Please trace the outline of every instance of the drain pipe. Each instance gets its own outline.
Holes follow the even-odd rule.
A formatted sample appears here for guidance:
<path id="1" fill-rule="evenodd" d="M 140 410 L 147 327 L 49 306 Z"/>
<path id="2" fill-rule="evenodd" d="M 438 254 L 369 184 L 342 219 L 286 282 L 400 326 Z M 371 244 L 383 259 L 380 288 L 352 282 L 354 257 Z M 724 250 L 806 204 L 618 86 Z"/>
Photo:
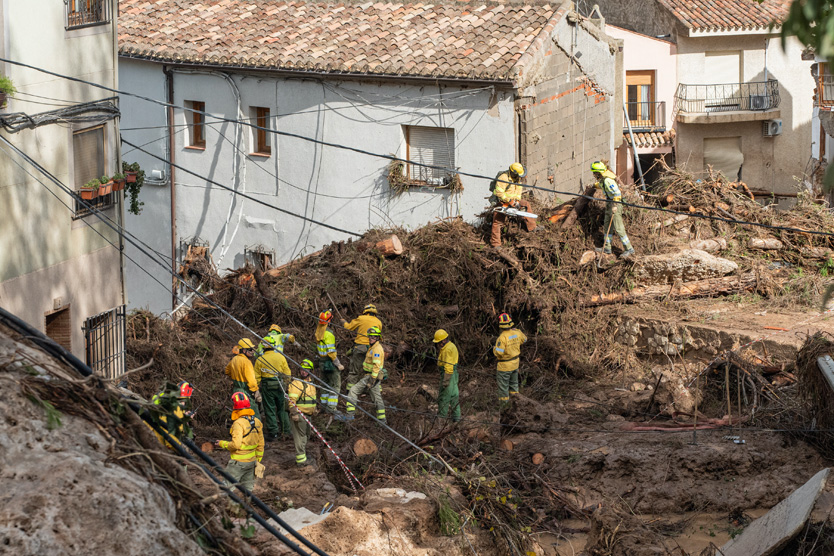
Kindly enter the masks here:
<path id="1" fill-rule="evenodd" d="M 642 169 L 638 154 L 636 150 L 636 143 L 629 117 L 627 111 L 627 107 L 625 102 L 623 102 L 623 108 L 625 120 L 627 124 L 629 135 L 631 139 L 632 149 L 634 156 L 635 164 L 640 178 L 641 188 L 645 193 L 646 190 L 646 186 Z"/>
<path id="2" fill-rule="evenodd" d="M 167 109 L 168 139 L 168 150 L 170 194 L 171 236 L 171 270 L 176 276 L 177 268 L 177 249 L 176 200 L 175 171 L 175 152 L 174 111 L 173 107 L 174 103 L 174 78 L 173 71 L 165 65 L 162 69 L 166 79 L 167 95 L 167 101 L 169 105 Z M 177 306 L 177 283 L 175 278 L 172 283 L 172 309 Z"/>

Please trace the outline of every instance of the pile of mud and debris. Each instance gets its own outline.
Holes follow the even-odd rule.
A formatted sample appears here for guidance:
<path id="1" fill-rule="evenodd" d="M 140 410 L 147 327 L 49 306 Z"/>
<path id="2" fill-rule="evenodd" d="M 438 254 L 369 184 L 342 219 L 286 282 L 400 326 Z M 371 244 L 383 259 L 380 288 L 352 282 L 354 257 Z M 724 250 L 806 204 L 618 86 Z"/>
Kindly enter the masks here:
<path id="1" fill-rule="evenodd" d="M 745 185 L 711 177 L 700 180 L 670 169 L 650 193 L 627 189 L 626 201 L 674 212 L 626 209 L 626 227 L 638 254 L 629 262 L 593 252 L 601 244 L 602 204 L 582 198 L 550 207 L 536 204 L 543 230 L 530 234 L 511 226 L 500 249 L 487 246 L 487 222 L 474 226 L 455 218 L 414 230 L 373 230 L 356 241 L 335 242 L 319 251 L 275 269 L 240 268 L 220 277 L 206 258 L 182 268 L 183 275 L 210 293 L 172 323 L 140 311 L 129 318 L 127 333 L 131 389 L 150 396 L 164 380 L 187 380 L 195 385 L 196 431 L 206 441 L 226 432 L 231 388 L 222 371 L 238 338 L 264 333 L 275 322 L 299 341 L 284 348 L 293 361 L 315 357 L 313 334 L 319 312 L 332 308 L 338 321 L 353 319 L 367 302 L 376 304 L 382 323 L 389 378 L 383 389 L 390 427 L 449 466 L 440 466 L 367 418 L 346 425 L 322 415 L 314 420 L 330 443 L 362 481 L 376 488 L 398 487 L 428 494 L 438 527 L 423 536 L 448 534 L 459 542 L 477 542 L 460 531 L 489 532 L 494 553 L 571 553 L 561 542 L 579 536 L 588 554 L 656 554 L 658 548 L 681 544 L 693 513 L 716 515 L 716 524 L 755 508 L 770 508 L 825 465 L 824 457 L 800 435 L 766 432 L 761 427 L 790 428 L 807 417 L 807 407 L 798 396 L 796 362 L 750 346 L 735 353 L 712 353 L 709 360 L 688 357 L 686 332 L 664 332 L 651 351 L 637 351 L 623 313 L 626 304 L 681 309 L 691 298 L 747 296 L 759 303 L 816 309 L 832 262 L 832 238 L 809 231 L 834 232 L 834 216 L 800 194 L 796 206 L 787 212 L 760 203 Z M 491 349 L 501 312 L 509 312 L 530 338 L 522 356 L 522 394 L 511 412 L 497 412 Z M 455 425 L 436 417 L 437 376 L 432 337 L 437 327 L 447 329 L 460 350 L 462 423 Z M 317 443 L 314 456 L 333 491 L 332 500 L 309 502 L 312 513 L 334 499 L 340 516 L 356 509 L 348 482 L 330 452 Z M 268 499 L 292 498 L 296 480 L 262 484 Z M 352 345 L 352 335 L 336 325 L 337 348 L 342 355 Z M 369 440 L 375 448 L 370 454 L 354 449 L 358 440 Z M 403 247 L 394 254 L 386 246 L 394 233 Z M 683 550 L 696 555 L 712 540 L 708 539 Z M 739 221 L 759 222 L 769 227 L 752 227 Z M 720 526 L 728 536 L 733 525 Z"/>

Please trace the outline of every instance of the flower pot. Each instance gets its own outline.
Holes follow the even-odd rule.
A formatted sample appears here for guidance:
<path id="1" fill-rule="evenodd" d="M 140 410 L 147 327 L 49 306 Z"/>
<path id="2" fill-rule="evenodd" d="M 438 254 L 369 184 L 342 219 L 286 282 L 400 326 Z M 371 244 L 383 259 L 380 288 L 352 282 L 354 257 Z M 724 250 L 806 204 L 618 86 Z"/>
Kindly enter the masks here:
<path id="1" fill-rule="evenodd" d="M 137 180 L 137 172 L 135 172 L 127 171 L 126 173 L 125 171 L 126 181 L 128 183 L 135 183 Z"/>
<path id="2" fill-rule="evenodd" d="M 113 181 L 111 180 L 105 184 L 101 184 L 98 191 L 99 191 L 99 196 L 103 196 L 111 193 L 112 191 L 113 185 Z"/>
<path id="3" fill-rule="evenodd" d="M 124 189 L 125 185 L 125 179 L 120 179 L 118 180 L 114 180 L 113 185 L 112 191 L 115 192 L 121 191 Z"/>
<path id="4" fill-rule="evenodd" d="M 79 192 L 83 200 L 92 200 L 97 198 L 99 193 L 99 189 L 81 189 Z"/>

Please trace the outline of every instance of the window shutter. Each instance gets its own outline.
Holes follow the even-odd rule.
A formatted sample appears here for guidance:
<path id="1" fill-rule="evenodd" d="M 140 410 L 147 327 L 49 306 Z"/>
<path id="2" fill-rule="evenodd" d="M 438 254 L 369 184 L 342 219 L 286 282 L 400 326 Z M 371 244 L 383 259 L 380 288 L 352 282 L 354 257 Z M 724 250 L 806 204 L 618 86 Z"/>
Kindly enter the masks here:
<path id="1" fill-rule="evenodd" d="M 104 153 L 104 127 L 98 127 L 93 129 L 81 131 L 74 134 L 73 139 L 74 181 L 77 189 L 94 178 L 98 178 L 105 174 Z"/>
<path id="2" fill-rule="evenodd" d="M 409 152 L 409 161 L 446 168 L 455 169 L 454 142 L 454 130 L 449 128 L 436 128 L 417 126 L 410 126 L 408 130 Z M 450 172 L 439 169 L 411 166 L 411 178 L 417 180 L 426 182 L 432 185 L 443 185 Z"/>

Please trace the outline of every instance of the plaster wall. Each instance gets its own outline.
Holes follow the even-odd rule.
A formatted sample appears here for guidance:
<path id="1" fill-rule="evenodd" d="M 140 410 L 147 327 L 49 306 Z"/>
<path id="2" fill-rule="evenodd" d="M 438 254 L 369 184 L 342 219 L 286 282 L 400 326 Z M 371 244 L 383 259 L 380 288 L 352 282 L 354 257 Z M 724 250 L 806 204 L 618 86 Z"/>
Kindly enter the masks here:
<path id="1" fill-rule="evenodd" d="M 0 205 L 4 213 L 0 221 L 0 304 L 18 314 L 40 330 L 44 330 L 44 313 L 54 310 L 54 297 L 61 297 L 76 308 L 71 313 L 73 334 L 77 337 L 86 318 L 120 304 L 123 295 L 118 235 L 99 222 L 95 215 L 72 221 L 73 202 L 70 196 L 4 146 L 0 162 Z M 113 87 L 117 87 L 114 23 L 71 31 L 65 31 L 64 4 L 44 0 L 32 0 L 25 2 L 1 2 L 2 40 L 6 57 L 49 70 Z M 10 76 L 19 92 L 8 104 L 6 111 L 33 114 L 72 104 L 108 98 L 111 94 L 90 86 L 5 63 L 0 66 L 0 72 Z M 43 166 L 64 185 L 74 188 L 73 170 L 72 131 L 97 125 L 91 124 L 49 125 L 12 134 L 2 131 L 3 136 Z M 119 152 L 117 125 L 112 121 L 105 122 L 106 170 L 109 176 L 117 171 Z M 121 222 L 121 207 L 117 205 L 106 212 L 114 221 Z M 83 358 L 82 342 L 73 342 L 73 352 Z M 81 275 L 69 269 L 84 269 L 82 284 L 74 282 Z"/>
<path id="2" fill-rule="evenodd" d="M 333 241 L 355 237 L 300 218 L 305 217 L 359 234 L 376 227 L 417 228 L 438 218 L 461 216 L 470 222 L 487 205 L 488 181 L 462 176 L 464 191 L 454 195 L 447 189 L 417 188 L 395 197 L 387 183 L 388 160 L 286 136 L 272 136 L 272 153 L 270 157 L 253 156 L 252 130 L 239 124 L 208 119 L 205 150 L 190 149 L 187 131 L 177 134 L 173 151 L 177 162 L 194 173 L 176 170 L 176 240 L 198 237 L 208 242 L 213 259 L 220 270 L 243 266 L 246 246 L 262 245 L 275 252 L 275 265 L 317 250 Z M 516 159 L 516 143 L 512 91 L 481 87 L 465 88 L 418 83 L 404 84 L 283 78 L 267 74 L 249 75 L 181 70 L 174 73 L 174 103 L 180 107 L 187 101 L 205 101 L 206 111 L 228 119 L 249 119 L 251 107 L 268 107 L 276 130 L 382 154 L 406 155 L 403 125 L 454 128 L 456 166 L 465 172 L 493 176 Z M 163 216 L 169 198 L 161 189 L 142 201 L 158 218 L 136 218 L 129 221 L 132 231 L 161 247 L 169 242 L 170 220 Z M 139 86 L 154 98 L 164 98 L 163 66 L 123 60 L 121 71 L 124 82 Z M 126 105 L 122 123 L 126 140 L 139 144 L 155 137 L 129 128 L 162 122 L 165 115 L 134 104 Z M 153 291 L 163 295 L 160 286 L 150 284 L 131 296 L 131 306 L 155 305 Z M 280 208 L 286 213 L 242 198 L 206 182 L 206 177 Z M 129 265 L 130 284 L 148 280 Z M 178 108 L 175 114 L 176 126 L 186 125 L 186 112 Z M 131 152 L 125 159 L 149 160 L 153 160 Z M 153 151 L 162 157 L 162 139 Z"/>
<path id="3" fill-rule="evenodd" d="M 693 172 L 703 172 L 703 138 L 741 136 L 744 159 L 742 178 L 751 188 L 782 192 L 794 192 L 797 188 L 797 179 L 803 176 L 811 154 L 813 101 L 814 82 L 810 72 L 811 61 L 801 60 L 802 46 L 794 39 L 788 40 L 786 52 L 782 49 L 778 35 L 746 35 L 703 37 L 688 37 L 680 35 L 678 39 L 678 80 L 685 84 L 713 84 L 705 58 L 705 51 L 742 51 L 742 80 L 748 82 L 765 81 L 765 40 L 769 39 L 767 46 L 767 78 L 779 80 L 781 119 L 783 123 L 783 135 L 770 138 L 762 137 L 762 122 L 747 122 L 728 124 L 678 124 L 677 161 Z"/>
<path id="4" fill-rule="evenodd" d="M 596 0 L 592 3 L 583 5 L 587 9 L 581 14 L 588 17 L 591 12 L 585 13 L 595 5 L 598 5 L 606 23 L 653 37 L 670 34 L 677 25 L 676 19 L 655 0 Z M 605 31 L 612 36 L 617 36 L 612 33 L 608 33 L 608 24 Z"/>

